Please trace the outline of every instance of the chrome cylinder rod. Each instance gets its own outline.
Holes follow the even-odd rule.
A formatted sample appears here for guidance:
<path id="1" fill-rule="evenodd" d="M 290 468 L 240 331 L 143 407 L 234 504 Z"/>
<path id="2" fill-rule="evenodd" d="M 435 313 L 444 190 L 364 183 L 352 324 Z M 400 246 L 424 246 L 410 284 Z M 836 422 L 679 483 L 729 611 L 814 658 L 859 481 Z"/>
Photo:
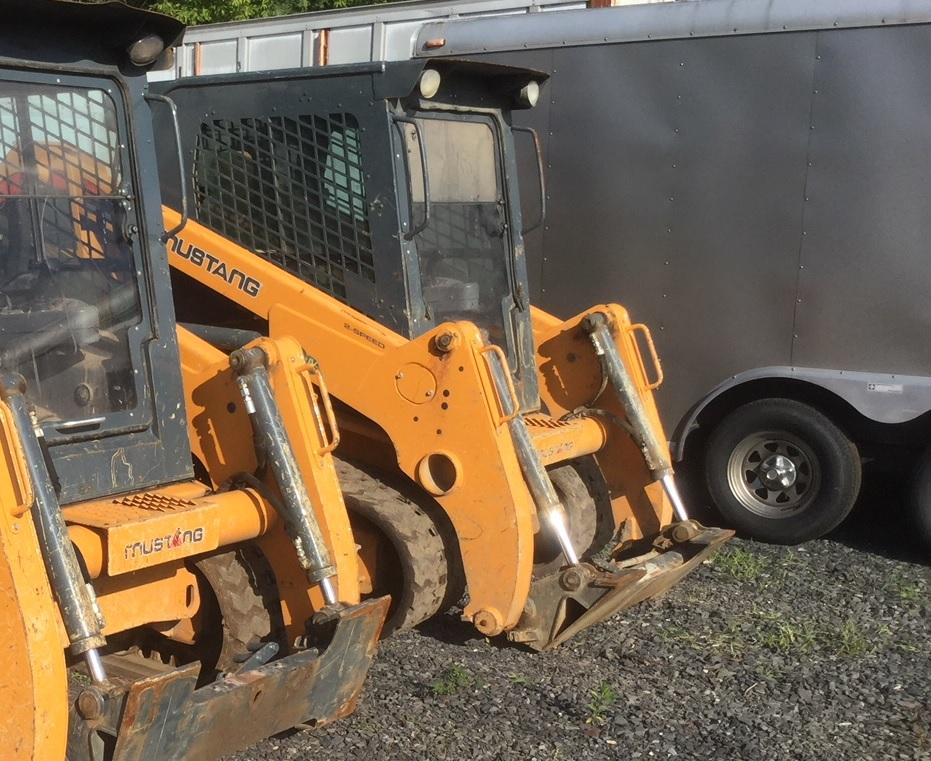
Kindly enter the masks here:
<path id="1" fill-rule="evenodd" d="M 32 416 L 25 396 L 26 384 L 21 374 L 5 373 L 0 378 L 0 394 L 11 412 L 29 476 L 34 498 L 31 511 L 50 585 L 56 598 L 72 652 L 85 657 L 93 680 L 98 683 L 106 683 L 107 677 L 97 649 L 106 643 L 102 632 L 104 623 L 100 614 L 93 587 L 84 579 L 73 544 L 71 543 L 41 444 L 42 431 Z"/>
<path id="2" fill-rule="evenodd" d="M 621 358 L 610 332 L 607 317 L 599 312 L 588 315 L 583 321 L 583 326 L 588 334 L 605 376 L 615 392 L 622 406 L 629 426 L 629 430 L 641 452 L 653 478 L 660 481 L 679 521 L 688 520 L 688 514 L 674 480 L 672 463 L 666 442 L 662 441 L 650 421 L 637 388 L 627 368 Z"/>
<path id="3" fill-rule="evenodd" d="M 688 521 L 689 517 L 682 498 L 672 473 L 662 476 L 662 483 L 665 491 L 672 505 L 677 518 L 681 521 Z"/>
<path id="4" fill-rule="evenodd" d="M 556 538 L 569 565 L 578 565 L 579 559 L 571 540 L 565 511 L 534 445 L 525 421 L 516 408 L 516 401 L 508 392 L 508 384 L 504 374 L 508 371 L 499 358 L 497 353 L 490 353 L 489 358 L 489 365 L 494 383 L 506 418 L 521 469 L 538 511 Z"/>
<path id="5" fill-rule="evenodd" d="M 101 658 L 97 649 L 93 648 L 85 651 L 84 656 L 89 673 L 94 683 L 99 684 L 104 684 L 107 680 L 107 676 Z"/>
<path id="6" fill-rule="evenodd" d="M 230 357 L 230 364 L 237 376 L 241 394 L 252 423 L 257 451 L 274 478 L 282 498 L 280 508 L 285 525 L 296 551 L 298 560 L 309 581 L 320 586 L 326 605 L 338 605 L 338 596 L 333 580 L 336 575 L 336 567 L 332 562 L 296 458 L 269 381 L 266 367 L 267 356 L 261 348 L 254 347 L 235 351 Z"/>

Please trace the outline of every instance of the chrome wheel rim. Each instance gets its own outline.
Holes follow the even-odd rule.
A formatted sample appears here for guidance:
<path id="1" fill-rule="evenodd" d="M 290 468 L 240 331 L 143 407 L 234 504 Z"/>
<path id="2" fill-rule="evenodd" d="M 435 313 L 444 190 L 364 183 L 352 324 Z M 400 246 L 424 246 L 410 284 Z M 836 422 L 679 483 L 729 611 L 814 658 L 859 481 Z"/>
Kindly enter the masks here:
<path id="1" fill-rule="evenodd" d="M 733 450 L 728 460 L 727 475 L 730 490 L 743 507 L 762 517 L 777 519 L 795 516 L 809 508 L 816 497 L 820 484 L 821 474 L 817 459 L 808 444 L 793 434 L 783 431 L 756 432 L 744 438 Z"/>

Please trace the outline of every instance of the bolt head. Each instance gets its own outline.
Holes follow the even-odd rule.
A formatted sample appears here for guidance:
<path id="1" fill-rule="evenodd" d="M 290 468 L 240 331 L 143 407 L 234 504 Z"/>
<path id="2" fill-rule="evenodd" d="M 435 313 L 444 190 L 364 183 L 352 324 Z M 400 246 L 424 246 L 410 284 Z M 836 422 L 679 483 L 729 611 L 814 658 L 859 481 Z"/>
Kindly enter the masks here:
<path id="1" fill-rule="evenodd" d="M 444 331 L 436 336 L 434 340 L 437 350 L 444 353 L 451 351 L 455 343 L 455 339 L 456 337 L 454 333 L 450 331 Z"/>
<path id="2" fill-rule="evenodd" d="M 87 687 L 79 695 L 77 701 L 77 708 L 80 715 L 87 720 L 93 720 L 98 718 L 102 715 L 105 708 L 105 698 L 97 688 L 93 687 Z"/>
<path id="3" fill-rule="evenodd" d="M 560 584 L 566 591 L 571 592 L 577 591 L 583 586 L 584 582 L 583 576 L 577 568 L 570 568 L 564 571 L 560 579 Z"/>

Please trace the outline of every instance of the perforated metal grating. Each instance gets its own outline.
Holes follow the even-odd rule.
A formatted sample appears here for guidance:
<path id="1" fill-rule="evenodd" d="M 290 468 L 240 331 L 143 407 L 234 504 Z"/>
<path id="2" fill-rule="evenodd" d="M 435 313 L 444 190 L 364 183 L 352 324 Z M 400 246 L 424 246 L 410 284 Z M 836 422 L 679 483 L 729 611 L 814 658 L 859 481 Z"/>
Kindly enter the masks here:
<path id="1" fill-rule="evenodd" d="M 350 113 L 324 115 L 310 114 L 292 118 L 279 116 L 258 119 L 218 120 L 203 123 L 197 140 L 194 167 L 195 212 L 200 222 L 268 260 L 341 299 L 347 298 L 347 277 L 356 276 L 374 284 L 375 278 L 358 123 Z"/>

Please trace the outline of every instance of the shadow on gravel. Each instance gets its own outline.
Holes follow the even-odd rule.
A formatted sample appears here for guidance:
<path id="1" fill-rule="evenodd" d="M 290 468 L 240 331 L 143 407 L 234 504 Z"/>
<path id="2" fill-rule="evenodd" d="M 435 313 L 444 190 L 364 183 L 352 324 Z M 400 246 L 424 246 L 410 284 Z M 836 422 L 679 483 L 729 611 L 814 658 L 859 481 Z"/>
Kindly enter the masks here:
<path id="1" fill-rule="evenodd" d="M 417 631 L 423 636 L 431 638 L 450 645 L 461 647 L 478 643 L 486 644 L 486 638 L 478 633 L 472 625 L 461 620 L 459 611 L 454 610 L 434 617 L 416 627 Z M 513 646 L 502 637 L 494 637 L 487 641 L 492 648 L 508 648 Z"/>
<path id="2" fill-rule="evenodd" d="M 905 478 L 893 472 L 865 472 L 860 498 L 848 519 L 828 537 L 853 549 L 876 554 L 889 559 L 931 566 L 931 550 L 920 545 L 911 534 L 904 510 L 905 500 Z"/>

